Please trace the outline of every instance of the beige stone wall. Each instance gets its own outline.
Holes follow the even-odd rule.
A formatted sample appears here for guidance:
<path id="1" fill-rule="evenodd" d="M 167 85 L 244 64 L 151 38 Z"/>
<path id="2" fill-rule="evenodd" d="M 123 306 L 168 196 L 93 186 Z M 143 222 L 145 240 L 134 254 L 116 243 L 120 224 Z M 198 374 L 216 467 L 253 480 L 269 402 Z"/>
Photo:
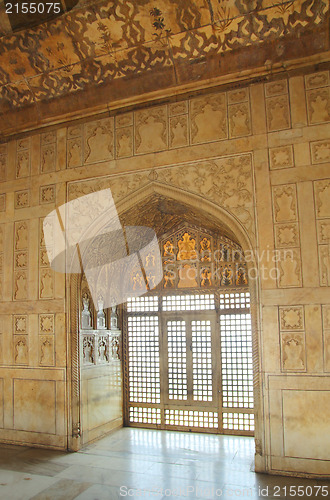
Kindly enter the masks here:
<path id="1" fill-rule="evenodd" d="M 226 92 L 220 90 L 201 96 L 126 113 L 56 128 L 0 146 L 0 175 L 2 179 L 0 200 L 2 293 L 0 339 L 0 393 L 5 409 L 0 415 L 0 438 L 64 447 L 66 431 L 66 407 L 70 400 L 66 395 L 66 291 L 64 277 L 50 270 L 45 256 L 40 225 L 43 218 L 57 205 L 103 187 L 111 187 L 119 213 L 156 192 L 201 209 L 232 229 L 246 251 L 254 251 L 259 269 L 259 278 L 256 283 L 257 298 L 255 339 L 259 344 L 261 405 L 258 409 L 257 468 L 274 472 L 330 473 L 329 441 L 325 427 L 329 412 L 330 328 L 330 271 L 329 254 L 330 222 L 330 143 L 329 137 L 330 103 L 328 72 L 309 73 L 304 76 L 287 77 Z M 49 410 L 39 426 L 37 418 L 31 416 L 46 405 Z M 91 213 L 94 207 L 86 207 L 86 214 Z"/>

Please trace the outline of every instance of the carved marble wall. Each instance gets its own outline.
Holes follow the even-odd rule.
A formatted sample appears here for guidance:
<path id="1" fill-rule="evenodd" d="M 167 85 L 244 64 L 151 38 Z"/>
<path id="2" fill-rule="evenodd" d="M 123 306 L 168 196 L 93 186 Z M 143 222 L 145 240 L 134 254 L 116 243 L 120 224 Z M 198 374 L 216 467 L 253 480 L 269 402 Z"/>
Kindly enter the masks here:
<path id="1" fill-rule="evenodd" d="M 156 194 L 199 208 L 235 232 L 243 247 L 252 254 L 251 267 L 257 264 L 259 276 L 254 318 L 256 325 L 254 337 L 260 351 L 259 392 L 256 469 L 265 471 L 330 474 L 329 440 L 321 422 L 326 416 L 329 386 L 327 379 L 330 368 L 330 322 L 329 317 L 330 249 L 330 148 L 329 133 L 330 111 L 329 76 L 327 71 L 303 74 L 225 91 L 217 89 L 188 98 L 112 115 L 106 114 L 81 121 L 52 127 L 45 131 L 0 145 L 0 281 L 2 288 L 0 339 L 0 382 L 3 386 L 4 416 L 0 439 L 65 447 L 65 404 L 72 404 L 64 398 L 66 371 L 66 333 L 72 335 L 67 319 L 66 287 L 64 276 L 50 270 L 40 227 L 43 219 L 54 207 L 96 190 L 110 186 L 119 212 L 129 209 L 137 202 Z M 34 433 L 33 404 L 25 408 L 20 398 L 25 384 L 28 395 L 38 386 L 44 397 L 37 408 L 45 404 L 48 424 L 41 433 Z M 312 454 L 301 444 L 312 427 L 318 451 Z M 290 418 L 300 419 L 297 408 L 305 417 L 300 429 L 293 429 Z M 85 379 L 83 391 L 94 391 L 96 382 Z M 86 205 L 86 225 L 94 208 Z M 24 428 L 21 417 L 23 408 L 28 422 Z M 73 202 L 72 217 L 76 208 Z"/>

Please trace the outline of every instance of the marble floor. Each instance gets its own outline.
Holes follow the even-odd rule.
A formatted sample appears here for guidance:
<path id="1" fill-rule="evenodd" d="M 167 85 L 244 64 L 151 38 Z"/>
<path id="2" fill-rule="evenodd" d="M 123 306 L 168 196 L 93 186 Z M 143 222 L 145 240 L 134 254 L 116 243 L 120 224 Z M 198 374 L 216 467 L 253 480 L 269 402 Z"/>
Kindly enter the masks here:
<path id="1" fill-rule="evenodd" d="M 316 486 L 323 486 L 330 491 L 330 482 L 259 474 L 253 473 L 254 439 L 247 437 L 210 435 L 128 428 L 124 428 L 76 453 L 69 453 L 32 448 L 11 446 L 0 446 L 0 500 L 69 500 L 73 499 L 86 500 L 113 500 L 125 498 L 163 499 L 168 498 L 221 499 L 246 498 L 254 500 L 261 498 L 293 498 L 288 494 L 290 486 L 303 486 L 306 495 L 298 498 L 316 498 Z"/>

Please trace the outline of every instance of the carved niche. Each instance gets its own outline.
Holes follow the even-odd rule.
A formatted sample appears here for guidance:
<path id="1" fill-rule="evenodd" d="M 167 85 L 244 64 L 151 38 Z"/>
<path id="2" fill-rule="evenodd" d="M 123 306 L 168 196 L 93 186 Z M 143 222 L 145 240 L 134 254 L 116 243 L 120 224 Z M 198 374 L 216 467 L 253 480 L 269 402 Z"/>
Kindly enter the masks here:
<path id="1" fill-rule="evenodd" d="M 277 264 L 279 272 L 278 283 L 279 288 L 302 287 L 301 266 L 301 261 L 300 250 L 295 248 L 292 248 L 284 250 L 279 250 L 277 258 Z"/>
<path id="2" fill-rule="evenodd" d="M 330 179 L 323 180 L 315 181 L 314 185 L 315 193 L 315 198 L 317 217 L 319 218 L 326 217 L 330 217 Z"/>
<path id="3" fill-rule="evenodd" d="M 307 91 L 307 106 L 309 122 L 311 124 L 321 123 L 326 122 L 330 120 L 330 87 L 325 87 L 315 90 Z"/>
<path id="4" fill-rule="evenodd" d="M 192 99 L 190 103 L 191 131 L 191 136 L 192 144 L 196 144 L 224 139 L 228 138 L 227 110 L 226 101 L 226 96 L 224 93 Z"/>
<path id="5" fill-rule="evenodd" d="M 326 372 L 330 372 L 330 306 L 328 305 L 322 305 L 322 317 L 323 333 L 324 355 L 324 369 Z"/>
<path id="6" fill-rule="evenodd" d="M 77 167 L 82 165 L 82 137 L 76 137 L 78 138 L 70 139 L 67 142 L 67 166 L 68 168 L 72 168 Z"/>
<path id="7" fill-rule="evenodd" d="M 92 163 L 100 161 L 109 160 L 113 159 L 114 155 L 114 118 L 106 118 L 101 120 L 86 123 L 84 129 L 84 163 Z"/>
<path id="8" fill-rule="evenodd" d="M 276 222 L 295 221 L 297 220 L 297 203 L 296 188 L 295 184 L 288 184 L 286 185 L 277 186 L 273 188 L 273 206 L 274 218 Z"/>
<path id="9" fill-rule="evenodd" d="M 51 336 L 40 336 L 39 341 L 39 364 L 42 366 L 54 366 L 54 338 Z"/>
<path id="10" fill-rule="evenodd" d="M 14 338 L 14 360 L 15 364 L 22 365 L 27 365 L 28 363 L 28 336 L 26 335 L 15 335 Z"/>
<path id="11" fill-rule="evenodd" d="M 116 130 L 116 148 L 117 158 L 129 157 L 133 155 L 133 127 L 133 126 L 120 128 Z"/>
<path id="12" fill-rule="evenodd" d="M 7 154 L 0 154 L 0 182 L 3 181 L 5 181 L 6 177 L 7 167 L 7 163 L 8 159 Z M 4 149 L 1 150 L 4 151 Z"/>
<path id="13" fill-rule="evenodd" d="M 278 96 L 266 99 L 266 111 L 267 123 L 268 131 L 276 131 L 286 129 L 290 127 L 290 116 L 288 96 L 286 95 Z"/>
<path id="14" fill-rule="evenodd" d="M 167 106 L 161 106 L 135 112 L 135 151 L 137 154 L 148 153 L 167 149 L 168 145 L 168 131 Z"/>
<path id="15" fill-rule="evenodd" d="M 306 359 L 305 338 L 304 333 L 296 332 L 290 333 L 281 333 L 281 348 L 282 370 L 285 371 L 305 371 L 306 367 Z"/>
<path id="16" fill-rule="evenodd" d="M 188 133 L 188 115 L 179 115 L 170 118 L 169 123 L 169 140 L 171 148 L 177 148 L 187 146 L 189 142 Z"/>
<path id="17" fill-rule="evenodd" d="M 55 171 L 56 149 L 56 144 L 46 144 L 42 146 L 41 147 L 41 171 L 42 173 L 46 173 Z"/>
<path id="18" fill-rule="evenodd" d="M 28 177 L 30 174 L 30 138 L 25 138 L 27 139 L 22 139 L 17 141 L 16 167 L 16 177 L 19 178 Z"/>
<path id="19" fill-rule="evenodd" d="M 250 109 L 248 103 L 240 103 L 242 104 L 237 104 L 229 106 L 229 127 L 230 137 L 239 137 L 246 136 L 251 134 L 251 126 Z"/>

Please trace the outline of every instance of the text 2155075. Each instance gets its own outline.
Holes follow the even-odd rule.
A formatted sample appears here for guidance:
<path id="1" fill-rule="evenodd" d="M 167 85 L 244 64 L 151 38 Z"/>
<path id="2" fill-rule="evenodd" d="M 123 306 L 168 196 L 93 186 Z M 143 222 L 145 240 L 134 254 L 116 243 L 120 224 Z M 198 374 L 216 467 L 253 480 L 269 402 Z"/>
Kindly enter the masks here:
<path id="1" fill-rule="evenodd" d="M 58 14 L 61 12 L 61 6 L 60 2 L 44 2 L 46 3 L 36 2 L 29 3 L 25 2 L 17 2 L 13 3 L 9 2 L 5 2 L 6 13 L 9 14 L 53 14 L 51 13 Z"/>

